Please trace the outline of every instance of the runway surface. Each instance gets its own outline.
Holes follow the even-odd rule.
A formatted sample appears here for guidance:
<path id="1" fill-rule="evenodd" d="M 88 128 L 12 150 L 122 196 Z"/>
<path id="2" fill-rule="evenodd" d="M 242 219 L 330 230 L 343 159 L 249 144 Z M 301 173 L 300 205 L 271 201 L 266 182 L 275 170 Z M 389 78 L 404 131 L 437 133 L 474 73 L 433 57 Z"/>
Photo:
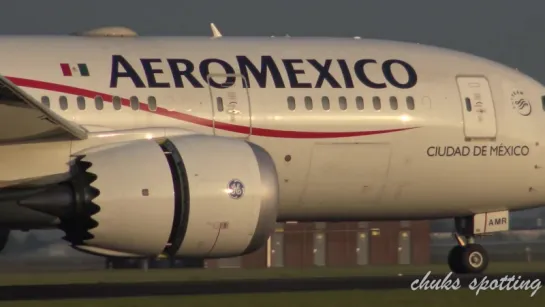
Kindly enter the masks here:
<path id="1" fill-rule="evenodd" d="M 399 276 L 377 277 L 367 276 L 363 277 L 307 278 L 275 279 L 241 280 L 193 281 L 175 282 L 119 283 L 78 284 L 56 285 L 4 286 L 0 287 L 0 300 L 40 300 L 90 298 L 106 298 L 168 295 L 196 295 L 211 294 L 256 293 L 286 292 L 303 291 L 362 290 L 379 290 L 410 289 L 411 284 L 417 279 L 422 280 L 423 275 Z M 541 280 L 542 285 L 545 281 L 545 273 L 526 274 L 506 273 L 507 274 L 479 275 L 469 275 L 461 276 L 451 275 L 449 279 L 453 281 L 458 278 L 462 287 L 466 287 L 476 278 L 479 282 L 485 277 L 489 280 L 502 278 L 506 276 L 522 276 L 520 280 L 527 280 L 531 282 L 537 279 Z M 431 275 L 426 280 L 444 280 L 446 275 Z"/>

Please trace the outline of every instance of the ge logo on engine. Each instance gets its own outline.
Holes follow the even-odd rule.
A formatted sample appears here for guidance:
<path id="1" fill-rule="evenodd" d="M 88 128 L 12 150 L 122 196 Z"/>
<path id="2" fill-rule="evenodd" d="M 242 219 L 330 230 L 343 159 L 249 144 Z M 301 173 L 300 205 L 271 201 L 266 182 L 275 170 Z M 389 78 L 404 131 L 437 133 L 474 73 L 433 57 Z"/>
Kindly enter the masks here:
<path id="1" fill-rule="evenodd" d="M 237 179 L 232 179 L 228 184 L 228 186 L 229 196 L 234 199 L 240 199 L 244 194 L 245 190 L 244 185 L 241 181 Z"/>

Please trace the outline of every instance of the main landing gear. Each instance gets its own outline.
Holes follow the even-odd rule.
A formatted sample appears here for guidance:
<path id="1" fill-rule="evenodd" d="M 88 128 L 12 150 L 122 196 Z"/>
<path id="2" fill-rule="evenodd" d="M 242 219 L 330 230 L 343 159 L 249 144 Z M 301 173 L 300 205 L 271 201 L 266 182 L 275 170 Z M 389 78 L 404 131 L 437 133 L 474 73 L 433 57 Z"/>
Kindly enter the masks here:
<path id="1" fill-rule="evenodd" d="M 448 256 L 448 263 L 452 272 L 456 274 L 479 274 L 485 271 L 489 262 L 488 252 L 480 245 L 475 243 L 475 240 L 473 232 L 473 216 L 469 217 L 455 218 L 456 231 L 454 232 L 454 236 L 458 244 L 450 252 Z M 466 241 L 465 243 L 461 236 L 465 236 Z"/>

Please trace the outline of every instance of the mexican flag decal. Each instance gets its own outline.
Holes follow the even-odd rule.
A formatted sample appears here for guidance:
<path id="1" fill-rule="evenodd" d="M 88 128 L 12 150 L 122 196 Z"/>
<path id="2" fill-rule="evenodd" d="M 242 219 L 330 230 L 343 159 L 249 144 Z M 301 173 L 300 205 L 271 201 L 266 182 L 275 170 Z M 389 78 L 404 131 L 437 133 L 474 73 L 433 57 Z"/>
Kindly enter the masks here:
<path id="1" fill-rule="evenodd" d="M 60 65 L 63 76 L 81 76 L 85 77 L 90 76 L 89 71 L 87 65 L 82 63 L 74 65 L 71 65 L 67 63 L 61 63 Z"/>

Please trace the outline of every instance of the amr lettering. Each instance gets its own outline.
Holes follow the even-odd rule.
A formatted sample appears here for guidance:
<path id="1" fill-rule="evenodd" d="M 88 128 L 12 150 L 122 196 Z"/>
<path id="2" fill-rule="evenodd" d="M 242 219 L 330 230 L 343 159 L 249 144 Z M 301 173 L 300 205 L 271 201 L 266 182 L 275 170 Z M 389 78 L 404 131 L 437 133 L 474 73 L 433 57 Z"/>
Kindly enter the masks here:
<path id="1" fill-rule="evenodd" d="M 507 222 L 507 218 L 503 217 L 504 218 L 494 218 L 489 220 L 488 225 L 488 226 L 501 225 L 506 224 Z"/>

